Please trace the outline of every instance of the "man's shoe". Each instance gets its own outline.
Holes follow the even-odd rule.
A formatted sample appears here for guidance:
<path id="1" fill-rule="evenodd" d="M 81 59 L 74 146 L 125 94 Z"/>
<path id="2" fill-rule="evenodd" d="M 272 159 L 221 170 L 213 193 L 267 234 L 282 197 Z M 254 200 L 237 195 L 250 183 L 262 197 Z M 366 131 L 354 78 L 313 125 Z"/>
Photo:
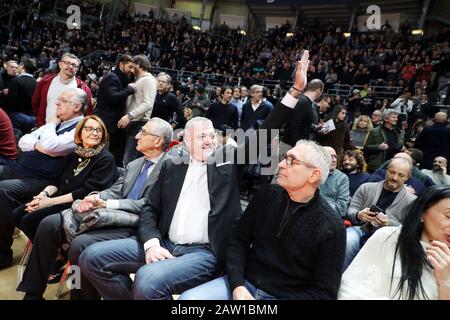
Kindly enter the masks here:
<path id="1" fill-rule="evenodd" d="M 37 294 L 25 293 L 25 295 L 23 299 L 24 300 L 45 300 L 42 295 L 43 294 Z"/>

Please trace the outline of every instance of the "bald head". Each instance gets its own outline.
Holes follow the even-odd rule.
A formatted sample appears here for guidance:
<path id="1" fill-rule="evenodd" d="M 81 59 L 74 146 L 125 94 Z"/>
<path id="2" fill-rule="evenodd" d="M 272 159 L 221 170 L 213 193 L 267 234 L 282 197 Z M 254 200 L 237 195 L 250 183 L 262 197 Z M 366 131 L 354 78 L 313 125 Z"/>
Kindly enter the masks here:
<path id="1" fill-rule="evenodd" d="M 399 192 L 402 187 L 406 181 L 410 178 L 412 169 L 412 165 L 410 161 L 402 157 L 400 157 L 391 159 L 386 172 L 386 176 L 384 186 L 385 189 L 392 192 Z"/>
<path id="2" fill-rule="evenodd" d="M 446 158 L 441 156 L 437 156 L 433 161 L 433 163 L 432 170 L 436 172 L 441 171 L 445 168 L 447 168 L 448 163 Z"/>
<path id="3" fill-rule="evenodd" d="M 449 120 L 448 119 L 447 113 L 443 112 L 437 112 L 434 116 L 434 122 L 437 123 L 445 123 Z"/>
<path id="4" fill-rule="evenodd" d="M 408 161 L 412 167 L 413 162 L 413 158 L 407 153 L 403 152 L 399 152 L 401 153 L 397 153 L 394 157 L 394 159 L 398 159 L 400 158 Z"/>

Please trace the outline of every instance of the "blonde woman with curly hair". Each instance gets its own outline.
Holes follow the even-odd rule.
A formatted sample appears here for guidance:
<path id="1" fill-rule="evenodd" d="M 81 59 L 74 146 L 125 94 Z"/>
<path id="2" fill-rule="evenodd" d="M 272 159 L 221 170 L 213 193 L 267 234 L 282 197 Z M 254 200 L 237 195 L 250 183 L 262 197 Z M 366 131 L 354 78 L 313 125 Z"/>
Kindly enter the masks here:
<path id="1" fill-rule="evenodd" d="M 369 133 L 373 128 L 373 126 L 370 117 L 366 115 L 361 115 L 360 117 L 356 119 L 350 132 L 350 138 L 354 146 L 360 149 L 362 149 Z"/>

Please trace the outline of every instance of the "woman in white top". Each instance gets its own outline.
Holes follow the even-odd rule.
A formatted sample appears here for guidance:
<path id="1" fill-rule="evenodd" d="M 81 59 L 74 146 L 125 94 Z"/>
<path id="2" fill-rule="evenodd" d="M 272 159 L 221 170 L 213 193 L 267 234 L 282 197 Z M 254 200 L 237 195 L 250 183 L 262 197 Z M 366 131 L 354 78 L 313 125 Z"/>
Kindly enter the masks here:
<path id="1" fill-rule="evenodd" d="M 381 228 L 369 239 L 343 275 L 338 299 L 435 299 L 446 300 L 450 299 L 450 186 L 438 185 L 430 188 L 415 201 L 411 210 L 404 220 L 403 227 L 389 227 Z"/>

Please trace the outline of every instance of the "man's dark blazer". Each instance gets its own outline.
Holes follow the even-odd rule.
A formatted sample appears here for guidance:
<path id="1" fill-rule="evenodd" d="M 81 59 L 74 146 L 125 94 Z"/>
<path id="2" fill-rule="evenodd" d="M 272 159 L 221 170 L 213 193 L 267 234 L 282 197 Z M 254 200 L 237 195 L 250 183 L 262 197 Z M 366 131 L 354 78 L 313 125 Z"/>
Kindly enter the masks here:
<path id="1" fill-rule="evenodd" d="M 444 124 L 437 123 L 430 126 L 426 126 L 421 133 L 417 136 L 416 141 L 414 145 L 415 148 L 418 148 L 423 151 L 423 160 L 422 165 L 424 168 L 431 169 L 435 157 L 440 156 L 444 157 L 450 161 L 450 127 L 448 127 Z"/>
<path id="2" fill-rule="evenodd" d="M 117 67 L 113 72 L 109 73 L 100 81 L 97 98 L 97 104 L 94 113 L 102 119 L 106 126 L 109 133 L 114 133 L 117 128 L 117 123 L 124 114 L 125 112 L 126 101 L 128 96 L 134 93 L 134 89 L 128 86 L 129 80 L 127 76 Z"/>
<path id="3" fill-rule="evenodd" d="M 240 202 L 239 181 L 241 165 L 235 165 L 238 150 L 226 144 L 215 151 L 212 157 L 226 153 L 231 153 L 233 161 L 228 162 L 219 160 L 207 165 L 207 180 L 211 207 L 208 220 L 208 234 L 211 247 L 217 258 L 219 267 L 224 267 L 227 246 L 235 223 L 242 214 Z M 139 238 L 142 244 L 153 238 L 163 239 L 168 237 L 169 230 L 187 171 L 189 155 L 185 154 L 183 162 L 173 158 L 165 161 L 162 165 L 159 177 L 148 197 L 141 214 L 139 224 Z M 279 103 L 263 124 L 261 129 L 280 128 L 293 110 Z M 258 139 L 259 130 L 248 140 Z M 242 147 L 247 151 L 249 143 L 245 143 Z M 221 157 L 226 160 L 231 158 Z M 247 155 L 247 160 L 251 160 Z"/>
<path id="4" fill-rule="evenodd" d="M 30 76 L 17 76 L 10 80 L 9 86 L 9 90 L 8 94 L 5 99 L 5 109 L 9 112 L 18 112 L 28 114 L 34 114 L 31 103 L 32 99 L 33 93 L 37 85 L 37 80 Z"/>

